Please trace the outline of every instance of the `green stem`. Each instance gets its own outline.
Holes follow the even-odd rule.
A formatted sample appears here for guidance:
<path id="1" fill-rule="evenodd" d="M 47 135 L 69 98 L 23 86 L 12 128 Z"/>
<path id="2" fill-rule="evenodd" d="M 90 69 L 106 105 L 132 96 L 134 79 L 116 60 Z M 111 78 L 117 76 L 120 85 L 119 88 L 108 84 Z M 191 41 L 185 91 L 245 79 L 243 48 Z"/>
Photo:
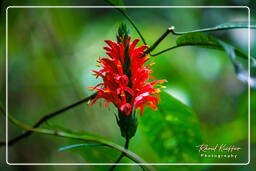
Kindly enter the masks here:
<path id="1" fill-rule="evenodd" d="M 1 102 L 0 105 L 0 109 L 1 113 L 5 116 L 5 112 L 6 114 L 4 107 L 4 106 Z"/>
<path id="2" fill-rule="evenodd" d="M 155 54 L 151 54 L 151 56 L 157 56 L 168 51 L 181 47 L 188 46 L 196 46 L 200 47 L 200 46 L 202 47 L 207 46 L 211 46 L 212 49 L 221 50 L 223 50 L 222 47 L 221 47 L 217 45 L 212 45 L 205 43 L 190 44 L 188 43 L 189 44 L 176 45 L 161 51 Z M 235 50 L 237 55 L 238 55 L 244 58 L 244 59 L 248 59 L 248 56 L 241 52 L 236 49 Z M 253 61 L 253 59 L 251 56 L 251 60 Z"/>
<path id="3" fill-rule="evenodd" d="M 172 33 L 175 35 L 181 35 L 189 33 L 202 32 L 208 32 L 219 31 L 231 29 L 242 29 L 247 28 L 248 30 L 248 26 L 238 26 L 236 27 L 219 28 L 215 27 L 217 28 L 207 28 L 199 29 L 191 31 L 183 32 L 175 32 L 173 29 Z M 256 27 L 250 27 L 251 29 L 255 29 Z"/>
<path id="4" fill-rule="evenodd" d="M 151 46 L 145 51 L 143 56 L 145 56 L 145 55 L 150 53 L 152 51 L 165 39 L 168 34 L 174 30 L 174 27 L 170 27 L 156 40 L 152 46 Z"/>
<path id="5" fill-rule="evenodd" d="M 145 46 L 146 45 L 147 45 L 145 38 L 143 37 L 137 26 L 133 20 L 121 9 L 120 8 L 116 8 L 130 23 L 134 28 L 139 35 Z M 112 6 L 116 6 L 114 5 L 109 2 Z"/>
<path id="6" fill-rule="evenodd" d="M 183 47 L 181 46 L 176 45 L 176 46 L 171 47 L 161 51 L 155 54 L 151 54 L 151 56 L 157 56 L 161 54 L 174 49 L 179 47 Z"/>
<path id="7" fill-rule="evenodd" d="M 44 134 L 56 136 L 67 138 L 75 139 L 79 140 L 90 141 L 101 144 L 121 152 L 133 161 L 137 163 L 145 163 L 145 161 L 135 154 L 120 146 L 108 140 L 98 137 L 93 136 L 88 134 L 89 135 L 84 135 L 80 136 L 75 134 L 63 132 L 55 130 L 44 129 L 40 128 L 34 128 L 24 124 L 21 122 L 15 119 L 12 115 L 8 114 L 8 119 L 15 125 L 25 130 L 39 133 Z M 145 165 L 140 165 L 140 166 L 145 168 L 148 170 L 154 170 L 151 166 Z"/>
<path id="8" fill-rule="evenodd" d="M 63 108 L 57 111 L 51 113 L 42 117 L 36 124 L 34 124 L 33 128 L 37 128 L 45 122 L 50 119 L 57 116 L 62 113 L 68 110 L 72 109 L 72 108 L 84 103 L 96 97 L 96 93 L 95 93 L 90 96 L 83 99 L 77 102 Z M 13 145 L 19 141 L 29 136 L 34 132 L 32 131 L 27 131 L 14 138 L 7 142 L 9 146 Z M 6 113 L 2 105 L 1 106 L 1 110 L 4 115 Z M 0 142 L 0 147 L 6 145 L 6 142 Z"/>
<path id="9" fill-rule="evenodd" d="M 121 159 L 126 155 L 122 152 L 118 158 L 115 162 L 116 163 L 118 163 L 122 160 Z M 124 147 L 127 151 L 128 150 L 129 144 L 129 140 L 131 139 L 127 138 L 126 139 Z M 114 169 L 117 165 L 115 164 L 109 169 L 109 171 L 113 171 Z"/>
<path id="10" fill-rule="evenodd" d="M 172 26 L 170 32 L 174 35 L 180 36 L 184 34 L 190 33 L 201 32 L 206 32 L 219 31 L 231 29 L 239 29 L 250 28 L 247 26 L 239 26 L 233 27 L 219 28 L 218 26 L 211 28 L 207 28 L 199 29 L 191 31 L 183 32 L 174 32 L 175 28 L 176 27 Z M 188 46 L 192 46 L 195 44 L 188 44 L 184 45 L 176 45 L 174 46 L 161 51 L 155 54 L 151 54 L 151 56 L 156 56 L 168 51 L 172 50 L 179 47 Z M 256 26 L 255 25 L 253 25 L 249 27 L 251 28 L 249 29 L 256 29 Z M 208 45 L 206 44 L 201 44 L 204 45 Z"/>

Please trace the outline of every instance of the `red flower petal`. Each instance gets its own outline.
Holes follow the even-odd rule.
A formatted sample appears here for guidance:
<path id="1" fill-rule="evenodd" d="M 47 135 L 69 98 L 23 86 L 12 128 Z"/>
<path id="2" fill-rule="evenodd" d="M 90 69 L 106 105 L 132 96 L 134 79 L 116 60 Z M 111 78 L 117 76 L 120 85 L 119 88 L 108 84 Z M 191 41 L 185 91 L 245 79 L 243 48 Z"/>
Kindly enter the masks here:
<path id="1" fill-rule="evenodd" d="M 132 110 L 132 106 L 136 108 L 140 108 L 140 115 L 142 115 L 144 110 L 144 104 L 156 110 L 159 98 L 158 92 L 160 91 L 159 88 L 155 88 L 155 86 L 158 86 L 167 80 L 157 80 L 149 74 L 153 71 L 149 69 L 153 64 L 144 65 L 149 58 L 148 56 L 141 57 L 148 46 L 145 45 L 135 48 L 139 41 L 139 39 L 136 39 L 130 43 L 130 35 L 125 43 L 119 43 L 109 40 L 104 41 L 109 45 L 105 47 L 106 53 L 109 57 L 104 58 L 100 58 L 98 61 L 102 69 L 98 71 L 93 70 L 92 72 L 96 74 L 96 78 L 102 77 L 103 83 L 98 84 L 94 87 L 88 87 L 99 92 L 97 94 L 92 103 L 94 104 L 98 99 L 105 99 L 105 105 L 111 102 L 120 110 L 124 112 L 128 116 Z M 128 50 L 127 54 L 129 58 L 129 64 L 124 62 L 128 61 L 127 60 L 125 55 L 125 48 L 129 49 Z M 126 75 L 123 67 L 127 67 L 125 66 L 129 66 L 129 75 Z M 154 81 L 149 82 L 150 77 Z"/>

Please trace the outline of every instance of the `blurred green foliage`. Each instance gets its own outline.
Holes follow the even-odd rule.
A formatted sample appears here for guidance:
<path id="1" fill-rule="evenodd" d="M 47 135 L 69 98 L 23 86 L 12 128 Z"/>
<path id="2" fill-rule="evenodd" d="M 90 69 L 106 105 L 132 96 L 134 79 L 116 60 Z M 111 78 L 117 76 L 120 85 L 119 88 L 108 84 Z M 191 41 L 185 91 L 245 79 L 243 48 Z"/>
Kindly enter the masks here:
<path id="1" fill-rule="evenodd" d="M 161 98 L 160 103 L 158 106 L 158 110 L 155 111 L 149 108 L 145 111 L 145 115 L 140 118 L 140 134 L 142 134 L 148 142 L 153 150 L 157 153 L 158 161 L 162 163 L 179 163 L 180 161 L 187 162 L 201 162 L 200 158 L 197 153 L 197 149 L 195 147 L 196 144 L 202 144 L 202 140 L 199 125 L 196 114 L 192 112 L 190 108 L 186 106 L 167 93 L 163 92 L 159 94 Z M 155 161 L 145 160 L 151 162 Z M 147 158 L 147 156 L 142 158 Z"/>

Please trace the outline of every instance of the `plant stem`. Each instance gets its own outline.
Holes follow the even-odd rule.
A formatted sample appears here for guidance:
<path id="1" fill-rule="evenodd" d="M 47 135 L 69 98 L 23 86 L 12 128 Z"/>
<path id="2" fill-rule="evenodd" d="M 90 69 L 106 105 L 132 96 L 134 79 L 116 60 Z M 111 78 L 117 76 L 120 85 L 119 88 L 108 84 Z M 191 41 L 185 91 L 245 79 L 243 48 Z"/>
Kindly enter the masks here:
<path id="1" fill-rule="evenodd" d="M 247 26 L 238 26 L 236 27 L 232 27 L 220 28 L 216 27 L 208 28 L 204 28 L 190 31 L 180 32 L 175 32 L 173 29 L 172 33 L 175 35 L 181 35 L 189 33 L 204 32 L 209 32 L 220 31 L 234 29 L 243 29 L 250 28 Z M 255 25 L 251 26 L 250 27 L 252 29 L 256 29 Z"/>
<path id="2" fill-rule="evenodd" d="M 5 116 L 5 112 L 6 114 L 4 107 L 4 106 L 1 102 L 0 105 L 0 109 L 1 113 Z"/>
<path id="3" fill-rule="evenodd" d="M 122 152 L 118 158 L 115 162 L 116 163 L 118 163 L 122 160 L 121 159 L 126 155 Z M 124 147 L 127 151 L 128 150 L 129 144 L 129 138 L 126 138 L 125 144 Z M 113 171 L 117 165 L 115 164 L 109 169 L 109 171 Z"/>
<path id="4" fill-rule="evenodd" d="M 103 138 L 97 137 L 90 134 L 81 135 L 77 135 L 72 133 L 57 131 L 58 130 L 53 130 L 38 128 L 34 128 L 27 125 L 15 119 L 12 115 L 8 114 L 8 119 L 15 125 L 19 127 L 28 131 L 30 131 L 43 134 L 56 136 L 73 139 L 82 140 L 86 141 L 86 142 L 90 141 L 101 144 L 105 146 L 109 147 L 115 150 L 122 152 L 122 153 L 133 161 L 139 164 L 140 163 L 145 163 L 145 161 L 135 154 L 120 146 L 110 141 Z M 148 170 L 153 171 L 154 169 L 150 166 L 145 165 L 141 165 L 139 166 L 144 167 Z"/>
<path id="5" fill-rule="evenodd" d="M 94 98 L 95 98 L 96 94 L 97 93 L 95 93 L 90 96 L 83 99 L 75 103 L 65 107 L 57 111 L 51 113 L 42 117 L 36 124 L 34 124 L 33 128 L 37 128 L 45 122 L 50 119 L 70 109 L 77 106 Z M 34 131 L 27 131 L 7 142 L 9 146 L 13 145 L 19 141 L 25 138 L 26 137 L 30 136 L 33 132 Z M 6 145 L 6 142 L 0 142 L 0 147 Z M 4 114 L 6 113 L 2 107 L 1 105 L 1 110 Z"/>
<path id="6" fill-rule="evenodd" d="M 146 45 L 147 45 L 145 38 L 143 37 L 137 26 L 133 20 L 122 10 L 120 8 L 116 8 L 120 13 L 124 15 L 125 19 L 126 17 L 127 19 L 134 28 L 139 35 L 145 46 Z"/>
<path id="7" fill-rule="evenodd" d="M 170 27 L 156 40 L 152 46 L 151 46 L 145 51 L 143 56 L 145 56 L 145 55 L 150 53 L 152 51 L 160 44 L 162 40 L 164 40 L 167 35 L 174 30 L 174 27 Z"/>
<path id="8" fill-rule="evenodd" d="M 175 45 L 175 46 L 168 48 L 159 52 L 155 54 L 151 54 L 151 56 L 157 56 L 161 54 L 176 48 L 180 47 L 182 46 Z"/>
<path id="9" fill-rule="evenodd" d="M 203 49 L 204 46 L 210 46 L 208 45 L 210 44 L 205 43 L 201 43 L 193 44 L 187 43 L 189 44 L 176 45 L 161 51 L 155 54 L 151 54 L 151 56 L 157 56 L 168 51 L 181 47 L 190 46 L 196 46 L 200 47 L 200 45 Z M 236 49 L 235 50 L 236 54 L 244 58 L 244 59 L 248 59 L 248 56 L 241 52 Z M 216 45 L 210 45 L 212 48 L 212 49 L 221 50 L 223 49 L 220 46 Z M 251 55 L 251 61 L 253 61 L 253 57 Z"/>

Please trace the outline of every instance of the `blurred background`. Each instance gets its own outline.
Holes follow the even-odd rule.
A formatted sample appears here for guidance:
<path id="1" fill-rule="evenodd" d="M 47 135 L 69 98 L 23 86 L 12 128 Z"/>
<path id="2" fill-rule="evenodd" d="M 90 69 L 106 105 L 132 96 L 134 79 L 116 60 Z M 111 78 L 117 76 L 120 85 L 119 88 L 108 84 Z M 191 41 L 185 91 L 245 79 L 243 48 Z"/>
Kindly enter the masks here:
<path id="1" fill-rule="evenodd" d="M 88 86 L 93 86 L 101 81 L 92 76 L 90 70 L 97 69 L 96 62 L 97 58 L 106 56 L 103 49 L 105 45 L 104 40 L 114 40 L 118 26 L 122 22 L 129 26 L 132 39 L 139 38 L 136 32 L 122 15 L 116 9 L 86 8 L 44 9 L 10 8 L 8 12 L 8 74 L 9 112 L 19 120 L 29 125 L 33 125 L 38 119 L 47 114 L 62 108 L 92 94 L 88 89 Z M 190 140 L 181 130 L 190 124 L 180 119 L 181 124 L 174 130 L 164 132 L 158 137 L 163 129 L 167 130 L 173 127 L 168 127 L 167 118 L 162 118 L 161 123 L 154 123 L 155 117 L 144 112 L 144 116 L 139 117 L 139 129 L 129 148 L 148 162 L 169 162 L 173 163 L 184 162 L 248 162 L 248 87 L 237 79 L 233 67 L 227 55 L 221 51 L 191 47 L 182 47 L 150 59 L 156 63 L 153 67 L 155 79 L 168 79 L 166 91 L 191 108 L 196 113 L 195 117 L 198 122 L 193 127 L 198 127 L 196 134 L 200 140 Z M 143 9 L 133 8 L 126 11 L 137 24 L 150 46 L 169 26 L 175 26 L 176 31 L 187 31 L 200 28 L 211 27 L 227 22 L 238 21 L 247 21 L 248 10 L 245 8 L 241 9 L 227 8 L 223 9 L 195 8 L 153 8 Z M 44 135 L 34 134 L 9 148 L 8 161 L 12 163 L 77 163 L 88 162 L 95 163 L 114 162 L 120 153 L 104 147 L 85 147 L 74 150 L 58 151 L 59 146 L 80 143 L 75 141 Z M 51 129 L 70 130 L 81 133 L 85 131 L 104 137 L 122 145 L 124 141 L 120 134 L 114 115 L 117 110 L 110 104 L 110 110 L 97 104 L 92 106 L 81 105 L 45 123 L 43 127 Z M 201 159 L 195 143 L 218 144 L 229 144 L 238 146 L 242 148 L 238 159 Z M 62 0 L 34 1 L 25 0 L 21 1 L 1 1 L 1 32 L 4 36 L 5 26 L 5 8 L 10 5 L 108 5 L 102 1 L 87 1 L 89 2 Z M 127 5 L 249 5 L 253 9 L 256 4 L 252 1 L 218 1 L 217 4 L 212 4 L 208 1 L 198 1 L 193 4 L 189 4 L 185 1 L 175 0 L 157 4 L 151 1 L 125 1 Z M 246 28 L 212 33 L 217 37 L 238 47 L 247 54 L 248 38 Z M 110 166 L 17 166 L 13 167 L 2 165 L 0 170 L 106 170 Z M 1 97 L 1 103 L 5 104 L 5 40 L 2 35 L 0 50 L 0 62 L 1 80 L 0 85 Z M 252 165 L 244 167 L 216 166 L 171 166 L 172 170 L 225 170 L 229 167 L 235 170 L 253 170 Z M 251 129 L 255 131 L 256 92 L 251 89 Z M 176 36 L 170 35 L 155 49 L 154 53 L 158 52 L 175 44 Z M 9 139 L 18 135 L 23 131 L 12 124 L 9 124 Z M 255 36 L 255 31 L 251 30 L 251 55 L 256 57 Z M 255 159 L 256 136 L 251 133 L 251 156 Z M 5 118 L 1 115 L 1 141 L 5 140 Z M 139 166 L 118 166 L 116 170 L 140 170 Z M 170 166 L 155 166 L 156 170 L 170 170 Z M 5 162 L 5 150 L 1 147 L 1 162 Z M 155 131 L 146 129 L 151 123 L 155 127 Z M 154 141 L 147 135 L 151 133 L 157 137 Z M 123 162 L 132 162 L 124 158 Z M 250 20 L 255 21 L 255 16 Z M 160 146 L 157 141 L 161 142 Z"/>

